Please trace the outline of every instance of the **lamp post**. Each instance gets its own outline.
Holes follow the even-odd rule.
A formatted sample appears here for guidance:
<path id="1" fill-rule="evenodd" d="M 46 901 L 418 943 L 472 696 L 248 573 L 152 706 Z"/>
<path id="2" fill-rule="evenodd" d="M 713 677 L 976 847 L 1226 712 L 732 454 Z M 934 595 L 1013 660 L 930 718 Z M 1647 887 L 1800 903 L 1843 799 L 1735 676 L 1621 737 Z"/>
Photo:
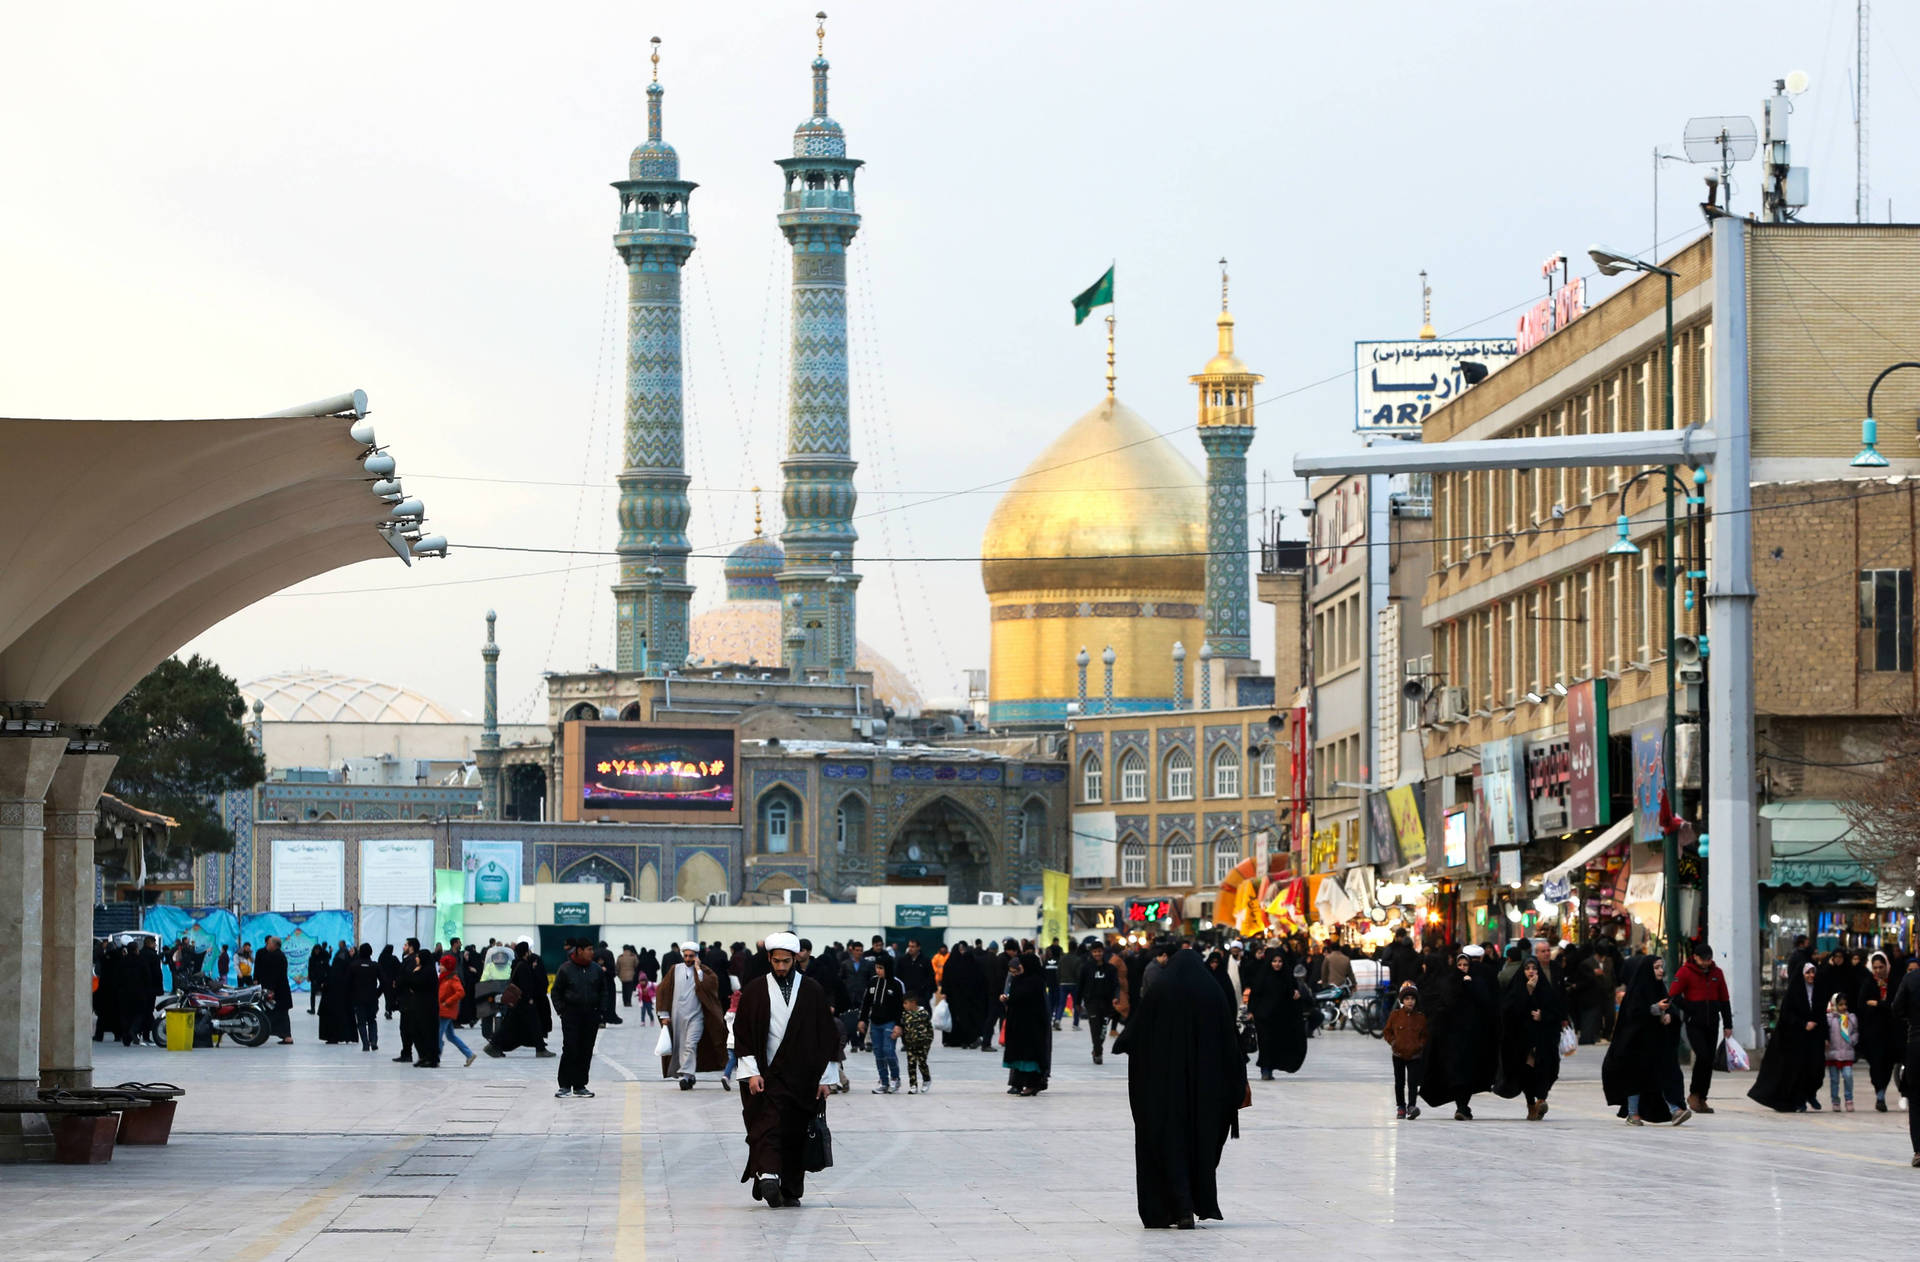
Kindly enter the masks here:
<path id="1" fill-rule="evenodd" d="M 1862 422 L 1862 451 L 1850 461 L 1851 467 L 1870 468 L 1888 467 L 1889 461 L 1877 451 L 1877 422 L 1874 416 L 1874 396 L 1881 383 L 1891 374 L 1902 369 L 1920 369 L 1920 362 L 1902 361 L 1889 366 L 1879 373 L 1869 387 L 1866 402 L 1866 415 Z"/>
<path id="2" fill-rule="evenodd" d="M 1671 800 L 1677 801 L 1673 768 L 1674 753 L 1676 666 L 1674 646 L 1676 616 L 1675 521 L 1675 495 L 1677 479 L 1669 467 L 1655 466 L 1666 475 L 1665 500 L 1665 548 L 1668 573 L 1665 734 L 1663 750 L 1663 778 Z M 1612 276 L 1629 271 L 1661 276 L 1664 280 L 1665 330 L 1664 411 L 1665 429 L 1675 429 L 1675 356 L 1673 286 L 1677 272 L 1597 245 L 1589 248 L 1589 256 L 1603 275 Z M 1668 975 L 1673 977 L 1679 961 L 1677 931 L 1679 914 L 1678 879 L 1678 837 L 1670 832 L 1663 837 L 1663 920 Z M 1645 471 L 1620 488 L 1620 503 L 1624 509 L 1627 492 Z M 1624 512 L 1622 542 L 1628 542 L 1624 534 Z M 1620 551 L 1618 543 L 1609 552 Z"/>

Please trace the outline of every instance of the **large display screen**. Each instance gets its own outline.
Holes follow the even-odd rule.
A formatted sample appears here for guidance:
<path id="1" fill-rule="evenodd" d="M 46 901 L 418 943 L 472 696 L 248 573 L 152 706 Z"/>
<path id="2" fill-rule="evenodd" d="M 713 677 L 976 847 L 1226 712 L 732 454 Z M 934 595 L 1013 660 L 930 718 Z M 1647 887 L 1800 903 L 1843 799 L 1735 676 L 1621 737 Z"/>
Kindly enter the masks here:
<path id="1" fill-rule="evenodd" d="M 730 729 L 665 728 L 586 724 L 582 733 L 581 801 L 584 810 L 679 810 L 731 812 L 735 802 L 734 734 Z"/>

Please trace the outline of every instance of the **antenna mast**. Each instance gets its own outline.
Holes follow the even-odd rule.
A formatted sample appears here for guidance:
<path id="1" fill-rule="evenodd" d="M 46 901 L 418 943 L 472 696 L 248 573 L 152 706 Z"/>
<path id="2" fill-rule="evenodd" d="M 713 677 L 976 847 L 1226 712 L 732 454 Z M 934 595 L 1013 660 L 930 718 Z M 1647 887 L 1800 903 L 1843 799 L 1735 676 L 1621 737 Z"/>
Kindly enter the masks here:
<path id="1" fill-rule="evenodd" d="M 1856 69 L 1855 80 L 1856 166 L 1856 222 L 1864 223 L 1870 220 L 1870 195 L 1868 173 L 1868 95 L 1870 0 L 1856 0 Z"/>

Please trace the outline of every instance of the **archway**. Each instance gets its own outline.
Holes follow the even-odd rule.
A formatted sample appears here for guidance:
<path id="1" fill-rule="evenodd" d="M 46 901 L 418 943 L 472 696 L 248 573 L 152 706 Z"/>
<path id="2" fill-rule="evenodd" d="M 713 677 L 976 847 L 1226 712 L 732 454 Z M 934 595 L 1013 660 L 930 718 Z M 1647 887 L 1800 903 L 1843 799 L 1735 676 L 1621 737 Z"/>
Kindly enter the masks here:
<path id="1" fill-rule="evenodd" d="M 921 807 L 898 828 L 888 848 L 885 870 L 888 885 L 947 885 L 950 902 L 974 903 L 990 876 L 991 833 L 976 816 L 948 797 L 940 796 Z"/>
<path id="2" fill-rule="evenodd" d="M 683 861 L 676 876 L 675 887 L 677 896 L 696 902 L 704 902 L 708 894 L 727 892 L 728 886 L 726 872 L 719 862 L 705 852 L 694 852 Z"/>

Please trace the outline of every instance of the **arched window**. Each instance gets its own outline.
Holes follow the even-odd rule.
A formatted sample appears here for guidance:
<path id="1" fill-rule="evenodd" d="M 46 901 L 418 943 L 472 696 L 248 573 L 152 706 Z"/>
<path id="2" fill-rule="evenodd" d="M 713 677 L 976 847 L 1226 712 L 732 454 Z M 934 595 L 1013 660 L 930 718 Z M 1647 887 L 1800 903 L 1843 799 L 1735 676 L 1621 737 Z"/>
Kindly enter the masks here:
<path id="1" fill-rule="evenodd" d="M 866 804 L 856 796 L 848 796 L 841 801 L 835 812 L 835 853 L 859 852 L 863 847 L 866 822 Z"/>
<path id="2" fill-rule="evenodd" d="M 1216 834 L 1213 846 L 1213 883 L 1218 884 L 1223 883 L 1232 871 L 1242 860 L 1238 839 L 1227 833 Z"/>
<path id="3" fill-rule="evenodd" d="M 1025 805 L 1020 816 L 1018 846 L 1020 856 L 1025 857 L 1040 851 L 1046 840 L 1047 822 L 1045 805 L 1037 800 L 1029 800 Z"/>
<path id="4" fill-rule="evenodd" d="M 769 804 L 766 815 L 765 844 L 763 848 L 767 853 L 787 853 L 790 848 L 790 809 L 784 800 L 776 800 Z"/>
<path id="5" fill-rule="evenodd" d="M 1147 800 L 1147 767 L 1145 759 L 1135 750 L 1129 749 L 1120 759 L 1120 802 L 1142 802 Z"/>
<path id="6" fill-rule="evenodd" d="M 1082 784 L 1082 802 L 1087 803 L 1099 803 L 1103 801 L 1103 773 L 1102 760 L 1098 754 L 1088 754 L 1081 764 Z"/>
<path id="7" fill-rule="evenodd" d="M 1194 797 L 1194 767 L 1191 755 L 1184 748 L 1175 748 L 1166 760 L 1165 797 L 1169 800 L 1186 800 Z"/>
<path id="8" fill-rule="evenodd" d="M 1168 845 L 1166 849 L 1167 881 L 1172 886 L 1188 886 L 1194 884 L 1194 848 L 1191 842 L 1184 839 L 1178 839 Z"/>
<path id="9" fill-rule="evenodd" d="M 1241 762 L 1239 753 L 1232 748 L 1223 746 L 1214 754 L 1212 762 L 1212 796 L 1219 798 L 1240 796 Z"/>
<path id="10" fill-rule="evenodd" d="M 1276 754 L 1273 746 L 1269 745 L 1261 750 L 1258 763 L 1258 794 L 1263 797 L 1273 797 L 1276 793 Z"/>
<path id="11" fill-rule="evenodd" d="M 1129 837 L 1121 846 L 1120 880 L 1123 886 L 1142 886 L 1146 884 L 1147 864 L 1147 850 L 1145 844 L 1137 838 Z"/>
<path id="12" fill-rule="evenodd" d="M 777 788 L 762 799 L 759 809 L 759 833 L 757 851 L 763 854 L 786 854 L 802 850 L 802 817 L 800 801 L 791 792 L 783 788 Z"/>

